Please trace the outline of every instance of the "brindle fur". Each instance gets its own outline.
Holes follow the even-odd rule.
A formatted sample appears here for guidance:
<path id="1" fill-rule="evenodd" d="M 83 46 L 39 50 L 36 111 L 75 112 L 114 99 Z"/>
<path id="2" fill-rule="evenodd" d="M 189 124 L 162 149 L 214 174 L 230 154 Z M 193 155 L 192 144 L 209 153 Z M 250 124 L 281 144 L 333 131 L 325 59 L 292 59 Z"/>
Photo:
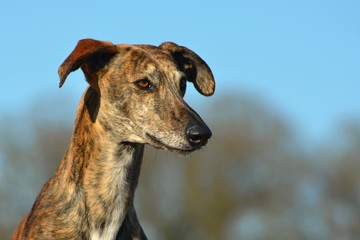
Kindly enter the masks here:
<path id="1" fill-rule="evenodd" d="M 109 42 L 86 39 L 80 41 L 74 50 L 59 68 L 60 88 L 69 74 L 81 67 L 89 85 L 82 97 L 78 108 L 70 145 L 56 172 L 42 188 L 30 212 L 23 220 L 13 235 L 13 239 L 140 239 L 147 239 L 138 221 L 134 207 L 134 194 L 138 181 L 145 143 L 180 154 L 189 153 L 205 145 L 211 133 L 203 121 L 183 100 L 184 90 L 179 89 L 180 81 L 185 78 L 193 83 L 200 93 L 207 96 L 213 94 L 215 85 L 212 73 L 207 65 L 200 57 L 190 50 L 170 42 L 164 43 L 158 47 L 147 45 L 115 45 Z M 190 144 L 187 132 L 189 123 L 205 130 L 208 134 L 198 144 Z M 148 79 L 153 87 L 143 90 L 136 84 L 139 79 Z"/>

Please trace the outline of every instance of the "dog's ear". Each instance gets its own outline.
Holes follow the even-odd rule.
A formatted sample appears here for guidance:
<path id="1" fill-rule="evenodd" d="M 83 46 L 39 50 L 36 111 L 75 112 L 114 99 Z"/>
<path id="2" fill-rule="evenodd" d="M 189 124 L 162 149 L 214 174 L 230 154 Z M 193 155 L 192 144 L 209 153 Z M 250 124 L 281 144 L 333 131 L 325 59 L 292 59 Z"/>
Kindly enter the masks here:
<path id="1" fill-rule="evenodd" d="M 76 70 L 81 67 L 89 84 L 96 89 L 99 87 L 92 85 L 96 84 L 92 80 L 98 70 L 105 66 L 108 62 L 118 51 L 116 46 L 110 42 L 101 41 L 90 39 L 84 39 L 79 41 L 76 47 L 61 65 L 58 70 L 60 81 L 59 88 L 63 85 L 67 77 L 71 72 Z"/>
<path id="2" fill-rule="evenodd" d="M 172 55 L 181 71 L 183 71 L 188 80 L 192 82 L 197 90 L 197 91 L 206 96 L 209 96 L 213 94 L 215 89 L 215 83 L 213 75 L 209 67 L 204 60 L 203 60 L 195 53 L 189 49 L 171 42 L 165 42 L 160 45 L 160 48 L 168 50 Z"/>

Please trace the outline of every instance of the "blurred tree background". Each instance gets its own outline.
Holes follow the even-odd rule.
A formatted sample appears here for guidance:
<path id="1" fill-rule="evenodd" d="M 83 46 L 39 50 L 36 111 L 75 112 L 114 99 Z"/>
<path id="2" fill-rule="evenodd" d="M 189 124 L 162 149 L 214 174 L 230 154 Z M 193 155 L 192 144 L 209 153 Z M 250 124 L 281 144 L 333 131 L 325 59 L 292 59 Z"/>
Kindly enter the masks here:
<path id="1" fill-rule="evenodd" d="M 266 103 L 243 93 L 217 97 L 211 104 L 202 106 L 199 112 L 213 131 L 213 137 L 205 148 L 185 158 L 179 158 L 170 153 L 147 146 L 136 198 L 136 206 L 140 221 L 150 239 L 166 240 L 203 239 L 242 239 L 249 240 L 272 239 L 282 240 L 311 239 L 360 239 L 360 126 L 358 122 L 350 119 L 333 132 L 336 138 L 310 147 L 297 136 L 297 132 L 285 118 Z M 76 108 L 70 109 L 69 105 L 61 107 L 54 103 L 38 103 L 36 108 L 18 115 L 2 115 L 0 119 L 0 239 L 9 239 L 12 232 L 30 209 L 41 187 L 56 169 L 69 143 L 75 113 L 68 114 Z"/>

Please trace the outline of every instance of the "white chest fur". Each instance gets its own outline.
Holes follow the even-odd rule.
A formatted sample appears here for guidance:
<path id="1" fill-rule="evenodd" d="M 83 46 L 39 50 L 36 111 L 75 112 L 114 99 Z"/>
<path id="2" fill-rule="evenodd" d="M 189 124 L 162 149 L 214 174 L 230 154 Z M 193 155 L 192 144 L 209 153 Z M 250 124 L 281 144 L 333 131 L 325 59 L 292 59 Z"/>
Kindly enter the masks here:
<path id="1" fill-rule="evenodd" d="M 112 219 L 102 230 L 98 229 L 93 229 L 90 234 L 90 239 L 93 240 L 114 240 L 116 236 L 120 226 L 119 222 L 122 222 L 123 219 L 120 220 L 121 215 L 122 216 L 120 207 L 119 209 L 114 209 L 113 213 L 113 217 Z"/>
<path id="2" fill-rule="evenodd" d="M 116 185 L 117 193 L 120 193 L 115 197 L 115 201 L 112 202 L 106 217 L 107 220 L 104 227 L 103 225 L 101 229 L 96 228 L 93 226 L 90 232 L 90 240 L 114 240 L 125 217 L 127 213 L 128 209 L 127 210 L 128 203 L 127 203 L 129 191 L 129 186 L 127 182 L 127 173 L 128 169 L 132 163 L 133 157 L 131 154 L 122 157 L 120 161 L 118 161 L 116 165 L 112 170 L 112 177 L 111 181 Z"/>

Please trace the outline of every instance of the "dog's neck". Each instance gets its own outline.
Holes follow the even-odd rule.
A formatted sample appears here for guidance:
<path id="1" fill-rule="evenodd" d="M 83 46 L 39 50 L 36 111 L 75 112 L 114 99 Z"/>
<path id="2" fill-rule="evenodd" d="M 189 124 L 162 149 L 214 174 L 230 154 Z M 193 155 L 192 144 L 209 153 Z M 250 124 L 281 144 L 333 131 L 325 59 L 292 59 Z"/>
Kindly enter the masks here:
<path id="1" fill-rule="evenodd" d="M 122 226 L 125 218 L 129 221 L 135 221 L 134 225 L 138 223 L 133 207 L 133 199 L 139 176 L 144 148 L 144 144 L 138 144 L 122 142 L 115 142 L 110 132 L 96 120 L 92 114 L 97 114 L 98 109 L 91 109 L 87 108 L 87 101 L 96 101 L 96 94 L 87 98 L 85 93 L 79 106 L 71 143 L 69 148 L 58 170 L 68 182 L 72 182 L 81 193 L 75 193 L 82 197 L 79 201 L 83 201 L 86 213 L 83 217 L 86 218 L 90 234 L 90 239 L 114 239 L 120 228 L 125 231 Z M 60 169 L 66 167 L 65 171 Z"/>

